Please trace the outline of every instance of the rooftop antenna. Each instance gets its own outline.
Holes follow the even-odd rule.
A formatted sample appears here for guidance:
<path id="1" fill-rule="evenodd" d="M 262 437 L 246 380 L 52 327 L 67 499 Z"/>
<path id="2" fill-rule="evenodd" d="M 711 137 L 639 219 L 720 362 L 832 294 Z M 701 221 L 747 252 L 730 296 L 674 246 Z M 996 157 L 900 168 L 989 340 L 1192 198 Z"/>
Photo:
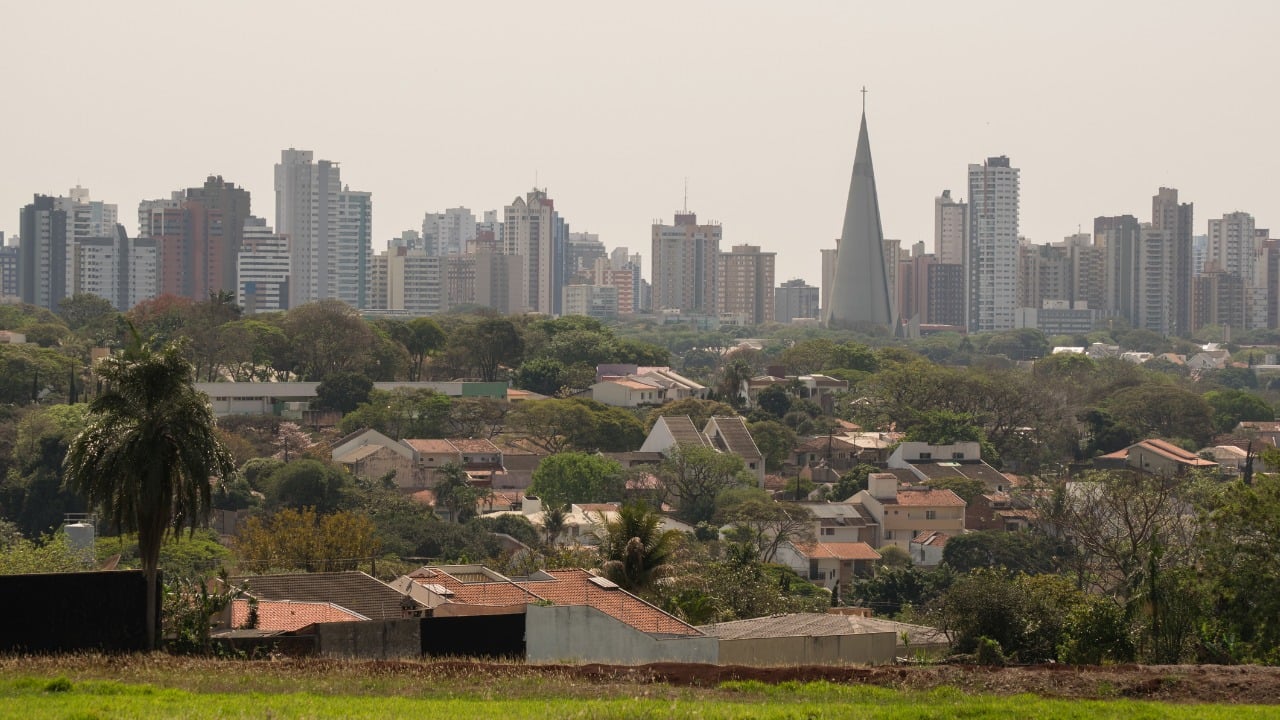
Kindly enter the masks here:
<path id="1" fill-rule="evenodd" d="M 683 210 L 684 214 L 688 212 L 688 180 L 687 175 L 684 179 L 684 189 Z"/>

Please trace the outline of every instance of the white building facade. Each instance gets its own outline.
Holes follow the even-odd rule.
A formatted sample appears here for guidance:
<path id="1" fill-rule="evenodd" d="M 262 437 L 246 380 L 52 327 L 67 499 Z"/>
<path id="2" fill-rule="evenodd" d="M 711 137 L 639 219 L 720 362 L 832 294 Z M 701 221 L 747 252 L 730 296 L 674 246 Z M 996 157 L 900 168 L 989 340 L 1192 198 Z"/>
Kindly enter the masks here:
<path id="1" fill-rule="evenodd" d="M 1017 303 L 1017 285 L 1019 222 L 1019 169 L 1012 167 L 1007 156 L 988 158 L 983 164 L 970 164 L 968 169 L 969 213 L 966 266 L 967 282 L 967 324 L 971 332 L 1008 330 L 1014 328 Z"/>

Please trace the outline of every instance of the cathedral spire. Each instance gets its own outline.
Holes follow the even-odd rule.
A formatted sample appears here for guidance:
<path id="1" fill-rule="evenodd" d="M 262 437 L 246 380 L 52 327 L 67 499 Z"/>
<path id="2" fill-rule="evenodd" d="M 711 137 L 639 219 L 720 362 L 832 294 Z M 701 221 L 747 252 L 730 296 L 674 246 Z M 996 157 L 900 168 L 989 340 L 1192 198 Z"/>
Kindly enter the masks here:
<path id="1" fill-rule="evenodd" d="M 865 112 L 865 91 L 864 87 L 864 105 L 842 231 L 837 251 L 835 274 L 829 305 L 824 314 L 827 327 L 849 329 L 879 326 L 893 333 L 895 324 L 892 300 L 889 293 L 882 231 Z"/>

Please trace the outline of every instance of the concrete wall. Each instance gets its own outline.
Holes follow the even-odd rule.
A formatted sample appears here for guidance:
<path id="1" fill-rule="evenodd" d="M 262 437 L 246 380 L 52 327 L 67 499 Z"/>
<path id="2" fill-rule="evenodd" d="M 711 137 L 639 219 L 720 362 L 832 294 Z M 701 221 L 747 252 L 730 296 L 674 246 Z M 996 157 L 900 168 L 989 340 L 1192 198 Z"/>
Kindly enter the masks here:
<path id="1" fill-rule="evenodd" d="M 531 663 L 570 661 L 634 665 L 661 662 L 718 663 L 719 639 L 702 636 L 675 637 L 661 639 L 642 632 L 594 608 L 586 606 L 549 606 L 529 605 L 526 617 L 526 658 Z"/>
<path id="2" fill-rule="evenodd" d="M 836 664 L 881 664 L 893 662 L 897 653 L 897 636 L 892 631 L 851 635 L 807 637 L 757 638 L 720 641 L 719 662 L 726 665 L 736 664 L 761 666 L 811 664 L 825 665 Z"/>
<path id="3" fill-rule="evenodd" d="M 422 653 L 421 631 L 422 621 L 416 618 L 394 620 L 321 623 L 315 626 L 318 654 L 333 657 L 353 657 L 382 659 L 420 657 Z"/>

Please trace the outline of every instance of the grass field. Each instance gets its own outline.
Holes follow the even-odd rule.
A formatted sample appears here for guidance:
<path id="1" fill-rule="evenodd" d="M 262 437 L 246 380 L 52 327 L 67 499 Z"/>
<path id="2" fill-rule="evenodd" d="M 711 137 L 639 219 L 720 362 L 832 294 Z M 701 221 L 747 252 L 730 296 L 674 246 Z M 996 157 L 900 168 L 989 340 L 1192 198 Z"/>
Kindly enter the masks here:
<path id="1" fill-rule="evenodd" d="M 1278 716 L 1278 708 L 1262 706 L 1179 704 L 1124 700 L 1057 700 L 1026 695 L 1006 696 L 969 695 L 953 688 L 913 691 L 822 682 L 769 685 L 754 681 L 730 682 L 707 688 L 672 687 L 664 684 L 574 681 L 571 677 L 471 675 L 457 665 L 443 673 L 404 672 L 401 666 L 323 663 L 291 665 L 278 671 L 249 663 L 197 661 L 153 656 L 146 658 L 101 658 L 60 663 L 54 659 L 0 659 L 0 716 L 33 719 L 182 718 L 497 718 L 501 720 L 575 718 L 884 718 L 898 720 L 933 718 L 1229 718 L 1237 720 Z"/>

